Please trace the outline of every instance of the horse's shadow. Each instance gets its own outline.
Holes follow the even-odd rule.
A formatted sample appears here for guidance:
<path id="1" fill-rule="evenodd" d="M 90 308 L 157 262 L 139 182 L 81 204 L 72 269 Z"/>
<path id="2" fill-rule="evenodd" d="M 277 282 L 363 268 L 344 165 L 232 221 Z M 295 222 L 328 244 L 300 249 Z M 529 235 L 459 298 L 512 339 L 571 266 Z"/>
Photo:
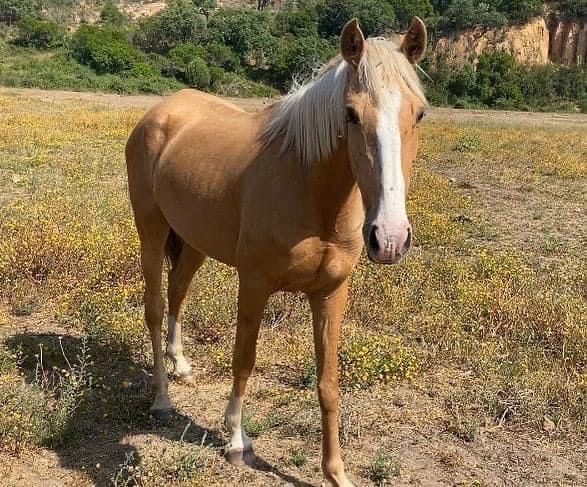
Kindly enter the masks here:
<path id="1" fill-rule="evenodd" d="M 129 346 L 117 344 L 105 346 L 91 341 L 86 343 L 78 337 L 49 334 L 33 334 L 21 333 L 7 339 L 7 346 L 22 357 L 20 366 L 28 383 L 36 383 L 54 381 L 61 375 L 76 373 L 80 358 L 86 353 L 92 362 L 87 368 L 83 380 L 92 381 L 92 386 L 83 388 L 83 395 L 70 387 L 61 387 L 61 393 L 73 395 L 64 404 L 77 404 L 73 412 L 65 415 L 65 420 L 47 441 L 47 446 L 55 451 L 63 467 L 82 473 L 97 485 L 111 485 L 115 482 L 124 485 L 134 485 L 128 479 L 143 460 L 136 447 L 128 442 L 136 435 L 155 435 L 162 439 L 208 446 L 215 450 L 217 455 L 222 455 L 224 440 L 220 431 L 202 425 L 185 414 L 175 413 L 171 419 L 164 424 L 152 419 L 148 413 L 151 398 L 150 381 L 144 371 L 143 364 L 135 362 Z M 296 486 L 312 486 L 307 483 L 289 475 L 257 455 L 246 464 L 251 468 L 276 475 L 283 481 Z"/>

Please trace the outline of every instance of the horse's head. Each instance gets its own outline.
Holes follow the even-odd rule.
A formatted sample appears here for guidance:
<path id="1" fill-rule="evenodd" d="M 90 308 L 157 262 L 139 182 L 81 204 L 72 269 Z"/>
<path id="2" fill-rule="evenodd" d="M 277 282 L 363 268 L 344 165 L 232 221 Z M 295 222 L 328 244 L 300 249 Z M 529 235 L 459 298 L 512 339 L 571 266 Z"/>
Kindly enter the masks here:
<path id="1" fill-rule="evenodd" d="M 365 209 L 365 220 L 363 235 L 369 258 L 376 263 L 397 263 L 410 248 L 412 241 L 412 231 L 406 212 L 406 197 L 412 165 L 416 155 L 418 140 L 418 123 L 423 117 L 426 103 L 413 65 L 421 59 L 426 47 L 426 28 L 422 21 L 415 17 L 399 48 L 390 42 L 382 39 L 365 39 L 356 20 L 352 20 L 344 27 L 341 37 L 341 54 L 350 67 L 345 95 L 348 147 L 352 170 L 359 186 Z"/>

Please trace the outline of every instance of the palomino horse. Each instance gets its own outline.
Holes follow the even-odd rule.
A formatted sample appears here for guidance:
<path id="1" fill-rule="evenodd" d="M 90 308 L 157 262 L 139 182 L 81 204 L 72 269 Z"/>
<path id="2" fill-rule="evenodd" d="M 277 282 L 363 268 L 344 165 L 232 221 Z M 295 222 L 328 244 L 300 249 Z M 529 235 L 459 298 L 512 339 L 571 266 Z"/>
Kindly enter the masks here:
<path id="1" fill-rule="evenodd" d="M 413 65 L 422 57 L 427 42 L 424 23 L 415 17 L 400 46 L 386 39 L 365 39 L 356 20 L 349 21 L 341 33 L 341 54 L 331 61 L 310 81 L 260 113 L 250 114 L 221 99 L 192 90 L 184 90 L 168 98 L 150 110 L 133 130 L 126 148 L 129 188 L 140 244 L 145 287 L 145 317 L 153 345 L 155 398 L 150 413 L 162 417 L 171 411 L 161 336 L 164 302 L 161 292 L 162 268 L 166 255 L 170 263 L 168 294 L 168 341 L 166 354 L 174 364 L 174 375 L 188 377 L 192 371 L 183 354 L 179 311 L 194 274 L 207 255 L 237 269 L 239 278 L 237 330 L 232 366 L 234 383 L 224 420 L 231 438 L 226 451 L 229 462 L 240 463 L 252 454 L 251 443 L 242 426 L 241 417 L 245 389 L 255 361 L 256 343 L 263 311 L 269 297 L 278 290 L 306 292 L 312 309 L 319 400 L 322 414 L 322 468 L 327 479 L 335 485 L 348 485 L 339 447 L 337 416 L 338 403 L 337 358 L 340 325 L 347 298 L 347 278 L 359 259 L 364 241 L 371 261 L 378 263 L 397 263 L 413 242 L 405 202 L 411 167 L 417 148 L 417 125 L 427 104 Z"/>

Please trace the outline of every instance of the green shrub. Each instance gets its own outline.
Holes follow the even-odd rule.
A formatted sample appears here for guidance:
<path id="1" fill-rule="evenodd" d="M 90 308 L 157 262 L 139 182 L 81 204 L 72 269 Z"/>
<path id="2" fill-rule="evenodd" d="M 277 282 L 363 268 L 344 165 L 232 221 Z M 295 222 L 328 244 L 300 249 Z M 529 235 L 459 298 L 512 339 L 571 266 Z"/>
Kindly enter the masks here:
<path id="1" fill-rule="evenodd" d="M 163 76 L 170 78 L 182 78 L 183 72 L 179 71 L 177 67 L 173 61 L 166 56 L 157 53 L 151 52 L 146 55 L 146 58 L 149 64 L 158 72 Z"/>
<path id="2" fill-rule="evenodd" d="M 181 73 L 185 73 L 190 62 L 196 58 L 203 58 L 206 52 L 203 47 L 192 44 L 180 44 L 169 51 L 168 56 L 174 67 Z"/>
<path id="3" fill-rule="evenodd" d="M 504 27 L 507 23 L 507 17 L 501 12 L 497 11 L 494 5 L 490 3 L 478 2 L 474 0 L 452 0 L 444 13 L 444 19 L 443 26 L 446 28 L 460 30 L 474 26 L 491 27 Z"/>
<path id="4" fill-rule="evenodd" d="M 65 37 L 64 33 L 56 23 L 50 20 L 43 20 L 30 17 L 25 17 L 17 22 L 18 34 L 14 41 L 16 45 L 27 47 L 32 47 L 42 49 L 46 49 L 56 47 L 62 45 Z"/>
<path id="5" fill-rule="evenodd" d="M 385 0 L 327 0 L 323 3 L 317 5 L 318 19 L 318 32 L 325 37 L 334 37 L 339 36 L 343 27 L 348 20 L 355 17 L 359 20 L 362 30 L 366 36 L 372 36 L 381 35 L 393 31 L 396 26 L 396 18 L 394 10 L 390 3 Z"/>
<path id="6" fill-rule="evenodd" d="M 280 37 L 286 34 L 291 34 L 296 37 L 318 36 L 318 32 L 317 28 L 318 16 L 315 3 L 310 1 L 302 2 L 292 1 L 285 4 L 281 10 L 276 14 L 275 19 L 274 34 Z"/>
<path id="7" fill-rule="evenodd" d="M 467 132 L 462 135 L 456 142 L 453 148 L 454 151 L 461 152 L 475 152 L 480 148 L 481 144 L 481 139 L 478 133 L 471 133 Z"/>
<path id="8" fill-rule="evenodd" d="M 336 54 L 337 48 L 333 43 L 325 39 L 315 36 L 304 38 L 294 38 L 288 35 L 280 45 L 280 49 L 275 51 L 270 63 L 271 67 L 270 71 L 272 83 L 282 89 L 289 89 L 293 80 L 299 82 L 306 81 L 311 78 L 314 69 L 321 63 L 325 62 Z"/>
<path id="9" fill-rule="evenodd" d="M 257 415 L 251 415 L 246 412 L 243 416 L 243 427 L 249 436 L 253 438 L 256 438 L 268 432 L 279 424 L 279 418 L 276 416 L 271 414 L 263 416 Z"/>
<path id="10" fill-rule="evenodd" d="M 167 7 L 154 16 L 146 18 L 140 22 L 133 41 L 141 50 L 163 53 L 167 52 L 174 47 L 181 44 L 197 43 L 203 39 L 206 27 L 205 23 L 194 4 L 188 0 L 172 0 Z"/>
<path id="11" fill-rule="evenodd" d="M 103 28 L 87 25 L 82 25 L 72 38 L 71 47 L 72 56 L 78 61 L 91 67 L 98 73 L 120 73 L 131 70 L 135 65 L 143 60 L 143 54 L 127 42 L 122 32 L 108 28 Z"/>
<path id="12" fill-rule="evenodd" d="M 500 0 L 498 7 L 512 22 L 522 23 L 541 12 L 543 5 L 543 0 Z"/>
<path id="13" fill-rule="evenodd" d="M 128 20 L 127 18 L 118 8 L 112 1 L 113 0 L 109 0 L 104 6 L 100 14 L 100 23 L 104 25 L 108 25 L 116 27 L 121 27 L 127 24 Z"/>
<path id="14" fill-rule="evenodd" d="M 237 97 L 272 97 L 278 94 L 277 90 L 265 84 L 253 81 L 238 74 L 232 73 L 225 73 L 223 81 L 217 91 L 217 93 L 224 96 Z"/>
<path id="15" fill-rule="evenodd" d="M 194 4 L 198 9 L 200 13 L 206 17 L 206 20 L 208 20 L 211 14 L 217 7 L 217 0 L 192 0 Z"/>
<path id="16" fill-rule="evenodd" d="M 36 0 L 0 0 L 0 21 L 12 24 L 20 19 L 36 15 L 38 5 Z"/>
<path id="17" fill-rule="evenodd" d="M 308 460 L 308 452 L 303 449 L 297 449 L 292 451 L 289 459 L 289 463 L 299 468 L 300 468 L 307 464 Z"/>
<path id="18" fill-rule="evenodd" d="M 430 1 L 431 0 L 391 0 L 391 5 L 393 6 L 397 19 L 399 27 L 403 29 L 406 29 L 415 15 L 423 19 L 427 19 L 434 14 L 434 9 Z"/>
<path id="19" fill-rule="evenodd" d="M 0 412 L 0 451 L 13 454 L 20 454 L 34 446 L 56 446 L 64 443 L 68 430 L 68 426 L 77 410 L 85 401 L 92 384 L 93 376 L 90 364 L 90 358 L 85 338 L 83 339 L 76 360 L 71 357 L 71 361 L 64 355 L 68 369 L 47 369 L 41 359 L 42 353 L 38 359 L 36 377 L 32 384 L 26 384 L 16 372 L 8 370 L 0 382 L 0 401 L 2 405 Z"/>
<path id="20" fill-rule="evenodd" d="M 219 67 L 215 66 L 211 66 L 209 69 L 210 75 L 210 85 L 213 90 L 218 90 L 225 76 L 225 70 Z"/>
<path id="21" fill-rule="evenodd" d="M 200 89 L 206 89 L 210 86 L 211 76 L 209 69 L 206 63 L 203 59 L 199 57 L 195 57 L 188 65 L 186 71 L 186 79 L 191 85 Z"/>
<path id="22" fill-rule="evenodd" d="M 587 0 L 559 0 L 559 8 L 562 14 L 569 18 L 581 18 L 587 16 Z"/>
<path id="23" fill-rule="evenodd" d="M 141 78 L 148 78 L 150 79 L 157 76 L 156 69 L 150 64 L 143 62 L 135 63 L 132 68 L 128 71 L 128 75 L 132 77 Z"/>
<path id="24" fill-rule="evenodd" d="M 237 9 L 220 9 L 209 21 L 209 34 L 212 41 L 229 47 L 240 59 L 240 63 L 246 66 L 251 66 L 259 68 L 265 65 L 279 42 L 271 33 L 271 16 L 266 12 L 258 12 L 245 7 Z"/>
<path id="25" fill-rule="evenodd" d="M 502 52 L 489 52 L 481 55 L 478 60 L 477 71 L 477 93 L 484 103 L 490 106 L 498 106 L 498 99 L 500 104 L 507 104 L 514 105 L 521 101 L 522 95 L 520 87 L 517 65 L 515 58 L 510 54 Z"/>
<path id="26" fill-rule="evenodd" d="M 1 37 L 0 38 L 0 54 L 3 55 L 8 51 L 8 46 L 5 40 Z"/>
<path id="27" fill-rule="evenodd" d="M 214 66 L 222 68 L 228 71 L 235 71 L 239 69 L 240 65 L 239 59 L 229 46 L 216 42 L 212 42 L 206 45 L 204 57 L 210 66 Z"/>
<path id="28" fill-rule="evenodd" d="M 10 58 L 10 62 L 0 66 L 0 84 L 5 86 L 24 87 L 47 89 L 107 91 L 121 93 L 146 93 L 163 94 L 180 89 L 183 85 L 174 79 L 165 78 L 157 74 L 149 78 L 145 77 L 146 69 L 141 63 L 136 64 L 131 71 L 132 75 L 127 71 L 121 75 L 109 74 L 99 75 L 89 67 L 80 64 L 65 53 L 61 53 L 40 59 L 27 50 L 18 49 L 16 57 Z M 156 67 L 150 66 L 151 70 L 156 71 Z"/>
<path id="29" fill-rule="evenodd" d="M 581 106 L 580 99 L 587 90 L 587 66 L 566 67 L 552 64 L 543 66 L 524 65 L 518 64 L 512 56 L 506 53 L 486 52 L 479 57 L 476 69 L 469 63 L 460 68 L 450 66 L 440 60 L 433 65 L 424 63 L 424 68 L 432 77 L 434 82 L 427 87 L 427 96 L 430 103 L 438 105 L 450 105 L 462 108 L 481 106 L 493 107 L 505 109 L 553 111 L 574 111 Z"/>
<path id="30" fill-rule="evenodd" d="M 400 473 L 400 463 L 398 458 L 389 454 L 383 450 L 379 450 L 372 459 L 366 470 L 367 477 L 377 486 L 390 485 L 394 477 L 399 477 Z"/>

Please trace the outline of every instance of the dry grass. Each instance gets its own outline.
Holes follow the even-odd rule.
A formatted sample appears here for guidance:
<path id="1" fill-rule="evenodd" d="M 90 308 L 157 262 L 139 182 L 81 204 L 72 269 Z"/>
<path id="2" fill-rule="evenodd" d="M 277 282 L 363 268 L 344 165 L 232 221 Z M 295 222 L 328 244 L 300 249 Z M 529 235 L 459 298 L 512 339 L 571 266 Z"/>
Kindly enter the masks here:
<path id="1" fill-rule="evenodd" d="M 387 433 L 380 421 L 366 420 L 363 408 L 379 410 L 401 386 L 420 392 L 432 373 L 454 374 L 435 391 L 450 390 L 450 399 L 437 403 L 446 432 L 474 443 L 483 430 L 497 427 L 539 435 L 546 416 L 556 424 L 552 435 L 572 443 L 587 431 L 587 308 L 585 299 L 584 200 L 587 152 L 585 132 L 460 124 L 432 121 L 422 127 L 422 146 L 409 204 L 417 241 L 416 249 L 401 266 L 376 267 L 363 260 L 352 277 L 352 291 L 341 352 L 341 376 L 347 404 L 341 420 L 348 445 L 360 446 L 363 438 L 373 436 L 384 443 Z M 150 365 L 141 315 L 141 282 L 136 239 L 125 186 L 123 148 L 128 133 L 141 114 L 139 110 L 106 108 L 85 102 L 40 102 L 32 98 L 1 96 L 0 101 L 0 325 L 7 329 L 18 315 L 46 316 L 68 328 L 67 366 L 54 338 L 18 335 L 7 340 L 0 352 L 0 450 L 13 456 L 56 443 L 74 448 L 97 423 L 132 429 L 150 424 L 144 415 L 149 399 L 140 369 Z M 257 373 L 270 384 L 250 396 L 257 406 L 247 418 L 248 429 L 262 441 L 288 436 L 289 450 L 280 454 L 282 462 L 316 479 L 319 410 L 312 392 L 312 357 L 307 308 L 301 296 L 279 295 L 272 299 L 265 314 Z M 197 358 L 198 382 L 212 385 L 228 376 L 235 313 L 236 277 L 232 270 L 209 261 L 198 274 L 186 308 L 187 349 Z M 222 440 L 208 438 L 203 445 L 168 442 L 145 447 L 141 457 L 127 453 L 114 461 L 105 477 L 118 485 L 157 485 L 164 481 L 207 485 L 234 474 L 219 471 L 214 451 Z M 371 448 L 356 460 L 354 471 L 379 485 L 400 474 L 401 458 L 390 460 Z M 83 381 L 75 374 L 81 336 L 88 336 L 90 361 Z M 50 351 L 43 366 L 50 371 L 45 382 L 33 378 L 39 341 Z M 423 416 L 402 419 L 419 427 L 432 419 Z"/>

